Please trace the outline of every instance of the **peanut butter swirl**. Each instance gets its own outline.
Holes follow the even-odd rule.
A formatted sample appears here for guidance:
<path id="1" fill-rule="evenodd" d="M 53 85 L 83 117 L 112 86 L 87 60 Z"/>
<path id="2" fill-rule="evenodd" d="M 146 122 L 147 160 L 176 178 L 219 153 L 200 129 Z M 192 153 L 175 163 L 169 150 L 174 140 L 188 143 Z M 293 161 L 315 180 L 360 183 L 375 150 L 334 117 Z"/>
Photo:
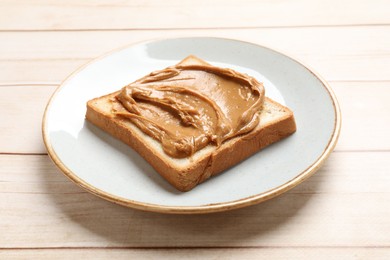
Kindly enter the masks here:
<path id="1" fill-rule="evenodd" d="M 209 144 L 213 144 L 218 147 L 225 141 L 239 135 L 245 134 L 253 130 L 259 124 L 259 113 L 262 108 L 264 97 L 264 90 L 263 85 L 253 78 L 249 76 L 230 69 L 216 67 L 208 64 L 196 65 L 183 65 L 178 65 L 154 72 L 124 87 L 115 98 L 122 104 L 114 108 L 114 113 L 129 120 L 145 133 L 161 143 L 165 153 L 175 158 L 183 158 L 188 157 Z"/>

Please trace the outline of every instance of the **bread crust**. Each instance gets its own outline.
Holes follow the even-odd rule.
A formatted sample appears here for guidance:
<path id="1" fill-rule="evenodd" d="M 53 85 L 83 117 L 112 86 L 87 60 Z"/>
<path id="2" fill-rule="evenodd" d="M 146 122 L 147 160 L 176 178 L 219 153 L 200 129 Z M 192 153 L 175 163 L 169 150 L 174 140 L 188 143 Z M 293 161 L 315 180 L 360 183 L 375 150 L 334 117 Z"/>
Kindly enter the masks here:
<path id="1" fill-rule="evenodd" d="M 277 117 L 267 121 L 263 119 L 266 113 L 272 113 L 272 111 L 263 110 L 260 115 L 260 123 L 254 130 L 247 134 L 230 139 L 218 147 L 211 145 L 197 152 L 183 163 L 183 159 L 177 159 L 167 156 L 161 149 L 159 143 L 140 131 L 137 127 L 127 120 L 112 113 L 112 106 L 115 101 L 114 96 L 119 92 L 116 92 L 108 95 L 90 100 L 87 105 L 86 119 L 92 123 L 128 145 L 136 151 L 163 177 L 177 189 L 181 191 L 188 191 L 192 189 L 197 185 L 231 167 L 242 161 L 265 147 L 282 139 L 290 135 L 296 131 L 296 124 L 292 111 L 278 103 L 268 98 L 265 99 L 265 106 L 272 107 L 280 112 Z"/>

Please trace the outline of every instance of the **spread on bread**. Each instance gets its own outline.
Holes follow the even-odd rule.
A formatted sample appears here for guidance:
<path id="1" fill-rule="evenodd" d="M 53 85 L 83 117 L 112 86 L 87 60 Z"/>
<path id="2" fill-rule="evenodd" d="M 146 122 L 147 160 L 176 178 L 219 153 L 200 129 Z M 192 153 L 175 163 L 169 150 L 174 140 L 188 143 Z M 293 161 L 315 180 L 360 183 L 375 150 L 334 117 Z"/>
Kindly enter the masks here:
<path id="1" fill-rule="evenodd" d="M 230 69 L 216 67 L 191 54 L 175 65 L 162 70 L 153 72 L 117 91 L 87 101 L 86 119 L 103 130 L 131 147 L 151 165 L 159 174 L 180 191 L 189 191 L 199 184 L 233 166 L 266 147 L 287 137 L 297 131 L 293 111 L 264 95 L 264 86 L 253 78 Z"/>
<path id="2" fill-rule="evenodd" d="M 161 143 L 165 153 L 174 158 L 181 158 L 188 157 L 204 147 L 211 143 L 219 146 L 225 141 L 237 136 L 248 133 L 254 129 L 259 123 L 259 114 L 262 108 L 264 100 L 264 90 L 263 85 L 253 78 L 249 76 L 230 69 L 221 68 L 210 65 L 182 65 L 178 65 L 154 72 L 124 87 L 115 97 L 116 101 L 112 111 L 116 114 L 126 118 L 136 125 L 143 132 Z"/>

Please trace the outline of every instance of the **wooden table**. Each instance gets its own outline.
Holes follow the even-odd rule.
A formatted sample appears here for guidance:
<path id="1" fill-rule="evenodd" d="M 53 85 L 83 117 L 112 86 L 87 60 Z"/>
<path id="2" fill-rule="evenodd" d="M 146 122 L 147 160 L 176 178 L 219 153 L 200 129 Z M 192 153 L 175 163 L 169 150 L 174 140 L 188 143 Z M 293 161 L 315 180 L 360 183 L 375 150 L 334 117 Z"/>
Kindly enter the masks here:
<path id="1" fill-rule="evenodd" d="M 189 258 L 234 259 L 314 259 L 390 259 L 390 2 L 385 0 L 357 1 L 252 1 L 248 0 L 186 1 L 123 1 L 73 0 L 53 1 L 47 0 L 27 1 L 0 0 L 0 255 L 0 259 L 107 258 L 127 258 L 176 259 Z M 337 147 L 321 170 L 307 181 L 281 196 L 261 204 L 233 211 L 204 215 L 167 215 L 138 211 L 113 204 L 91 195 L 68 180 L 54 165 L 47 156 L 41 137 L 41 121 L 46 102 L 65 77 L 84 63 L 114 48 L 148 39 L 178 36 L 215 36 L 239 39 L 275 48 L 296 57 L 313 68 L 329 82 L 339 99 L 343 116 L 342 132 Z"/>

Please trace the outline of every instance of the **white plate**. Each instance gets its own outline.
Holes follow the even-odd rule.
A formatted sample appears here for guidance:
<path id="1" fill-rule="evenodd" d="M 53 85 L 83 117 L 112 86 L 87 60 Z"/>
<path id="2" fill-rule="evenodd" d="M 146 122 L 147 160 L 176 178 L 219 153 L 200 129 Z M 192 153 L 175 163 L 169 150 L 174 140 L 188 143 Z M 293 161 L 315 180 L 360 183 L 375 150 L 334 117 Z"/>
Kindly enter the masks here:
<path id="1" fill-rule="evenodd" d="M 72 180 L 94 194 L 111 201 L 127 206 L 144 210 L 169 213 L 204 213 L 227 210 L 246 206 L 261 202 L 278 195 L 297 185 L 315 172 L 329 155 L 337 142 L 341 123 L 339 107 L 331 89 L 319 76 L 302 64 L 276 51 L 257 45 L 235 40 L 216 38 L 177 38 L 145 42 L 125 47 L 93 61 L 72 74 L 57 90 L 48 104 L 43 121 L 43 138 L 49 154 L 57 166 Z M 217 66 L 229 67 L 253 76 L 264 82 L 266 95 L 291 108 L 295 115 L 297 126 L 297 133 L 263 150 L 236 166 L 198 186 L 190 192 L 183 193 L 176 190 L 161 177 L 135 152 L 127 146 L 85 121 L 86 104 L 87 100 L 118 90 L 123 86 L 152 71 L 175 64 L 189 54 L 193 54 Z"/>

